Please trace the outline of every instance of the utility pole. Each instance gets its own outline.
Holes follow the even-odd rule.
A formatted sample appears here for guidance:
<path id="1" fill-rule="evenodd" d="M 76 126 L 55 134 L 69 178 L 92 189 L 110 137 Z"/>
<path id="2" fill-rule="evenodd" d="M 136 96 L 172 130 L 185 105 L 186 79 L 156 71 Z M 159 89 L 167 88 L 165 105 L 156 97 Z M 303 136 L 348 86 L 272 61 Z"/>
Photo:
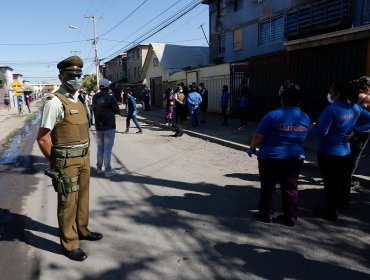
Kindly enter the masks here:
<path id="1" fill-rule="evenodd" d="M 200 25 L 201 29 L 202 29 L 203 33 L 209 47 L 209 42 L 204 31 L 203 27 L 204 23 Z"/>
<path id="2" fill-rule="evenodd" d="M 94 38 L 93 43 L 95 51 L 95 56 L 96 74 L 96 83 L 97 87 L 99 86 L 100 74 L 99 65 L 100 67 L 100 62 L 98 54 L 98 39 L 96 29 L 96 19 L 102 19 L 100 18 L 102 17 L 98 18 L 95 16 L 84 16 L 85 18 L 92 19 L 93 21 Z"/>

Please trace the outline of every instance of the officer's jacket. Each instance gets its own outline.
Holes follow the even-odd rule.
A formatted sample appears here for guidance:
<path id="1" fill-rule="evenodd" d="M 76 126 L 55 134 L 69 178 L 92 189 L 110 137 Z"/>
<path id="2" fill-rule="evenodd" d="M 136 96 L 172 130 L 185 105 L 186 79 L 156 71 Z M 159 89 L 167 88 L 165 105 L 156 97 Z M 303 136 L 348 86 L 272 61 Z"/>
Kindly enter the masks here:
<path id="1" fill-rule="evenodd" d="M 56 146 L 66 146 L 84 144 L 89 142 L 89 125 L 85 106 L 79 99 L 77 103 L 70 101 L 66 96 L 56 91 L 55 95 L 59 98 L 63 105 L 64 109 L 64 119 L 56 124 L 54 128 L 51 133 L 52 143 Z"/>

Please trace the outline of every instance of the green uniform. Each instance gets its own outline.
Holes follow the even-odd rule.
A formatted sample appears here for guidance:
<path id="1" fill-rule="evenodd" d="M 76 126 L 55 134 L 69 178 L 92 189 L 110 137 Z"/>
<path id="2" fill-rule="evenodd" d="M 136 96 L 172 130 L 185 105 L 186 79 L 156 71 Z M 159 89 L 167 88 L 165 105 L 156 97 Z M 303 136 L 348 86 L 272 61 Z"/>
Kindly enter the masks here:
<path id="1" fill-rule="evenodd" d="M 47 128 L 51 130 L 52 150 L 51 156 L 54 167 L 61 170 L 64 183 L 67 192 L 66 194 L 58 193 L 58 207 L 57 211 L 61 244 L 65 250 L 70 251 L 79 248 L 79 237 L 86 237 L 91 233 L 88 229 L 89 211 L 89 184 L 90 174 L 89 141 L 89 129 L 86 108 L 83 103 L 69 94 L 61 87 L 55 94 L 55 96 L 47 100 L 44 107 L 41 127 Z"/>

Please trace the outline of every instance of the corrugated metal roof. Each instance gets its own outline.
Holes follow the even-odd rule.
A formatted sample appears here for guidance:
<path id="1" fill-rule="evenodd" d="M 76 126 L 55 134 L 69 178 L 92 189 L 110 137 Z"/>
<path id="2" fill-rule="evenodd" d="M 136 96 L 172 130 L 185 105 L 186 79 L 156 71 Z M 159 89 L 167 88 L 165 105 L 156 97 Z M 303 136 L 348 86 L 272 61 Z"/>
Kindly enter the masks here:
<path id="1" fill-rule="evenodd" d="M 188 67 L 195 67 L 204 66 L 209 64 L 209 48 L 200 46 L 187 46 L 175 45 L 159 43 L 151 43 L 152 48 L 156 55 L 158 59 L 161 66 L 169 71 L 169 73 L 173 73 L 181 70 Z"/>

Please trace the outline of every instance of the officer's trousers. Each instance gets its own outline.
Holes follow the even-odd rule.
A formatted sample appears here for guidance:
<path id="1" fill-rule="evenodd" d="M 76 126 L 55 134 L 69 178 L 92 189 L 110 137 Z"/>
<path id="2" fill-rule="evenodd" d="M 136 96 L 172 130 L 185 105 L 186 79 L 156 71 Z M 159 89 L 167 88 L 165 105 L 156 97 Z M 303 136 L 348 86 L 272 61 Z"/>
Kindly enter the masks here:
<path id="1" fill-rule="evenodd" d="M 70 177 L 79 176 L 79 191 L 68 193 L 66 197 L 61 194 L 58 194 L 58 207 L 57 212 L 59 227 L 60 241 L 63 248 L 69 251 L 79 248 L 79 237 L 86 237 L 91 233 L 88 229 L 89 213 L 89 191 L 90 169 L 90 161 L 89 154 L 81 157 L 68 158 L 63 159 L 64 173 L 64 177 Z"/>

